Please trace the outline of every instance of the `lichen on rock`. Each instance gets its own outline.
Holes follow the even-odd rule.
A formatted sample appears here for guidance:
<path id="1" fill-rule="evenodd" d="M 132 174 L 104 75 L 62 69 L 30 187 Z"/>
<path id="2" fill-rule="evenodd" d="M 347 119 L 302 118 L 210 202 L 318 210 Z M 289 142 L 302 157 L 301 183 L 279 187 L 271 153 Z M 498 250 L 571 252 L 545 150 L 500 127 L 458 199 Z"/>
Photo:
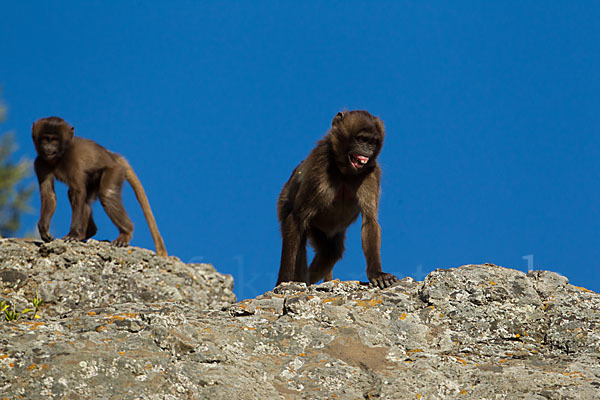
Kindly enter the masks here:
<path id="1" fill-rule="evenodd" d="M 176 259 L 162 260 L 149 251 L 131 248 L 116 249 L 104 243 L 68 244 L 57 242 L 48 244 L 3 241 L 0 250 L 0 287 L 4 297 L 27 299 L 34 285 L 49 299 L 41 311 L 42 319 L 0 322 L 0 393 L 7 398 L 52 398 L 210 399 L 219 398 L 246 399 L 380 398 L 391 399 L 499 398 L 514 399 L 597 399 L 600 388 L 600 295 L 569 284 L 566 278 L 548 271 L 523 272 L 491 265 L 473 265 L 432 271 L 422 283 L 406 277 L 391 288 L 381 290 L 359 282 L 333 281 L 307 287 L 303 284 L 286 283 L 256 298 L 234 303 L 231 278 L 217 273 L 210 266 L 186 265 Z"/>

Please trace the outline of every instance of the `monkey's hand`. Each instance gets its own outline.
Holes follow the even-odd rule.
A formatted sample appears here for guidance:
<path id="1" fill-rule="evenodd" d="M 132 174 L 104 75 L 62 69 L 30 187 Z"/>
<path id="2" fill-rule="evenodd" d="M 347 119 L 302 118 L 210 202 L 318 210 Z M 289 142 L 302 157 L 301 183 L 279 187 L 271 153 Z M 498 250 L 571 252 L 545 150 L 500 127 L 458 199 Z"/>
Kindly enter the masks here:
<path id="1" fill-rule="evenodd" d="M 47 231 L 41 231 L 41 230 L 39 231 L 41 239 L 45 242 L 49 242 L 54 240 L 54 237 Z"/>
<path id="2" fill-rule="evenodd" d="M 398 278 L 392 274 L 388 273 L 380 272 L 375 273 L 367 275 L 369 280 L 374 286 L 377 286 L 382 289 L 390 286 L 394 283 L 398 281 Z"/>

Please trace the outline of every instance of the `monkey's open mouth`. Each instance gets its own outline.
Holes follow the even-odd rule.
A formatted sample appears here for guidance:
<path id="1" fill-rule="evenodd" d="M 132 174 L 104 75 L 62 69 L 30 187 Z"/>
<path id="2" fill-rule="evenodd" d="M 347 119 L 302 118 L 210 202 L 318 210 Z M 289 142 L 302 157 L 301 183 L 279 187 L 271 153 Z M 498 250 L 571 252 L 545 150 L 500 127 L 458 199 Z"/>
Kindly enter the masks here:
<path id="1" fill-rule="evenodd" d="M 349 158 L 350 162 L 355 169 L 360 169 L 369 161 L 369 157 L 364 156 L 357 154 L 349 154 Z"/>

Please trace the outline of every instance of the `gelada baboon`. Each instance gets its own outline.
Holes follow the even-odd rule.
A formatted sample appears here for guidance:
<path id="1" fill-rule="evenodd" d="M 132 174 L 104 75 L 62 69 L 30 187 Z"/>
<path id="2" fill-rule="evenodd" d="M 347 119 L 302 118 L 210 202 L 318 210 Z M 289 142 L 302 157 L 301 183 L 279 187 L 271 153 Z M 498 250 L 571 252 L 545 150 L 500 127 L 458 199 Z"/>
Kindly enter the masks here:
<path id="1" fill-rule="evenodd" d="M 380 288 L 387 287 L 398 280 L 394 275 L 382 271 L 380 257 L 380 227 L 377 221 L 381 171 L 376 160 L 383 144 L 384 128 L 382 121 L 365 111 L 339 112 L 333 119 L 331 129 L 301 164 L 297 166 L 282 190 L 278 200 L 278 217 L 281 225 L 282 243 L 281 262 L 277 284 L 288 281 L 315 283 L 323 279 L 331 279 L 331 272 L 335 262 L 342 257 L 346 229 L 362 213 L 362 244 L 367 266 L 366 271 L 369 281 Z M 307 238 L 316 252 L 309 269 L 307 268 L 306 251 Z"/>
<path id="2" fill-rule="evenodd" d="M 34 165 L 39 184 L 41 199 L 41 209 L 38 227 L 41 238 L 45 241 L 54 240 L 49 231 L 49 225 L 56 208 L 56 197 L 54 189 L 54 177 L 68 186 L 68 195 L 72 209 L 72 219 L 69 233 L 63 239 L 68 241 L 85 240 L 93 236 L 98 231 L 92 216 L 91 202 L 98 198 L 106 212 L 119 231 L 119 235 L 112 243 L 117 246 L 127 246 L 132 237 L 133 225 L 126 212 L 121 199 L 121 191 L 124 180 L 128 181 L 132 187 L 143 211 L 154 241 L 157 254 L 166 258 L 167 253 L 163 240 L 159 232 L 146 195 L 142 185 L 131 167 L 123 157 L 110 151 L 90 140 L 74 136 L 74 128 L 59 117 L 41 118 L 32 125 L 32 137 L 37 153 Z"/>

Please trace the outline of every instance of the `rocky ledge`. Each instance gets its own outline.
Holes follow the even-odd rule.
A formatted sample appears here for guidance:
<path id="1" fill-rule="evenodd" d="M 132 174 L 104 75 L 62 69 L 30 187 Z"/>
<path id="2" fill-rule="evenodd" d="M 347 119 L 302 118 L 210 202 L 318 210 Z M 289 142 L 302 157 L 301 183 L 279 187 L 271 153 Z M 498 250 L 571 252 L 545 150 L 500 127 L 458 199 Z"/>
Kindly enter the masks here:
<path id="1" fill-rule="evenodd" d="M 104 242 L 89 240 L 85 243 L 58 240 L 48 243 L 24 239 L 0 239 L 0 297 L 24 308 L 36 294 L 44 301 L 45 306 L 42 314 L 46 317 L 62 316 L 71 311 L 125 303 L 141 303 L 183 302 L 197 309 L 218 309 L 237 301 L 233 292 L 233 276 L 218 273 L 210 264 L 185 264 L 172 255 L 166 259 L 158 256 L 153 251 L 132 247 L 119 248 Z"/>
<path id="2" fill-rule="evenodd" d="M 102 243 L 66 244 L 59 242 L 45 244 L 3 240 L 0 247 L 0 296 L 15 303 L 28 301 L 36 287 L 44 302 L 35 319 L 29 313 L 14 321 L 0 321 L 0 397 L 34 399 L 226 399 L 374 398 L 397 399 L 600 399 L 600 295 L 569 284 L 566 278 L 548 271 L 521 272 L 488 264 L 435 270 L 421 283 L 407 277 L 391 288 L 380 290 L 361 283 L 333 281 L 307 288 L 302 284 L 286 283 L 254 299 L 233 303 L 230 278 L 205 265 L 186 265 L 174 258 L 160 259 L 151 252 L 134 248 L 116 249 Z"/>

